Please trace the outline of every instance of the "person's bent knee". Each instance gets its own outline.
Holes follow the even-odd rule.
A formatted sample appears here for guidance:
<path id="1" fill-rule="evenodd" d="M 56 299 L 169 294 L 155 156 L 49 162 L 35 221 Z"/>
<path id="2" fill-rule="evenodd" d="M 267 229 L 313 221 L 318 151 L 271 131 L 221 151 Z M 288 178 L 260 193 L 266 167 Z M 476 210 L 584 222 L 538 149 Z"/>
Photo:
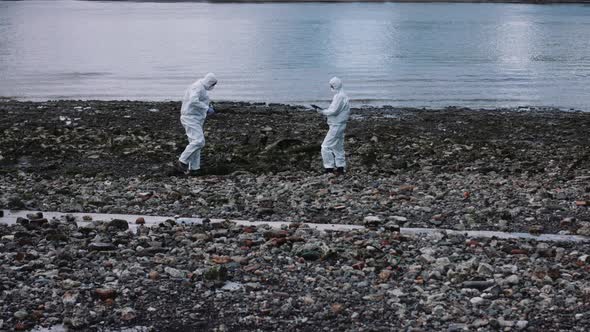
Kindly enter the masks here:
<path id="1" fill-rule="evenodd" d="M 205 146 L 205 142 L 192 142 L 188 145 L 191 147 L 195 149 L 201 149 Z"/>

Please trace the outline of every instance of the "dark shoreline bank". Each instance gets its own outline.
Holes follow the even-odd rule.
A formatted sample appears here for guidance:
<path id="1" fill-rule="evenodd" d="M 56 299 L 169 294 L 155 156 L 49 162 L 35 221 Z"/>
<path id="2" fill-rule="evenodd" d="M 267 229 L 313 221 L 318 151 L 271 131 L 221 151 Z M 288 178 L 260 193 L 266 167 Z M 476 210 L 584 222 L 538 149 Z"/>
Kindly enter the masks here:
<path id="1" fill-rule="evenodd" d="M 545 4 L 549 5 L 554 4 L 586 4 L 590 3 L 590 0 L 422 0 L 424 1 L 416 0 L 168 0 L 170 1 L 162 0 L 110 0 L 113 1 L 140 2 L 195 2 L 218 3 L 497 3 L 520 4 Z M 89 1 L 104 1 L 102 0 L 86 0 Z"/>

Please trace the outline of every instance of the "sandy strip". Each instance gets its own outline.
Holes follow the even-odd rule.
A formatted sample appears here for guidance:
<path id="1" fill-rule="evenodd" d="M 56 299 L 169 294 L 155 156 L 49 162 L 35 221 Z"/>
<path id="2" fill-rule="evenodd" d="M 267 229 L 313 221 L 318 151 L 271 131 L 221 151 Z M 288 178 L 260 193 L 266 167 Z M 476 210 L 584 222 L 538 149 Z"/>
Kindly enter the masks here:
<path id="1" fill-rule="evenodd" d="M 541 234 L 537 235 L 528 233 L 513 232 L 509 232 L 469 230 L 461 231 L 448 229 L 426 228 L 400 228 L 402 234 L 429 235 L 437 233 L 456 234 L 463 234 L 469 237 L 478 238 L 523 239 L 525 240 L 534 239 L 538 241 L 557 242 L 590 242 L 590 238 L 584 236 L 574 235 L 548 234 Z M 55 219 L 60 220 L 65 220 L 67 214 L 74 217 L 80 226 L 89 221 L 84 221 L 84 217 L 89 217 L 93 220 L 108 221 L 115 219 L 122 219 L 128 221 L 131 229 L 133 229 L 138 226 L 135 222 L 139 217 L 143 217 L 146 225 L 155 225 L 169 219 L 173 219 L 180 224 L 202 224 L 204 219 L 200 218 L 170 217 L 172 216 L 153 216 L 122 214 L 78 213 L 48 212 L 43 212 L 43 217 L 49 220 Z M 239 225 L 249 226 L 268 225 L 274 228 L 280 228 L 290 223 L 277 221 L 272 222 L 266 221 L 255 221 L 228 219 L 210 219 L 210 223 L 219 223 L 227 220 L 235 223 Z M 308 227 L 323 231 L 347 231 L 363 229 L 366 227 L 355 225 L 331 224 L 305 223 Z M 16 211 L 2 210 L 3 214 L 0 218 L 0 224 L 15 224 L 18 217 L 26 218 L 27 214 L 35 213 L 38 211 L 30 211 L 22 210 Z"/>

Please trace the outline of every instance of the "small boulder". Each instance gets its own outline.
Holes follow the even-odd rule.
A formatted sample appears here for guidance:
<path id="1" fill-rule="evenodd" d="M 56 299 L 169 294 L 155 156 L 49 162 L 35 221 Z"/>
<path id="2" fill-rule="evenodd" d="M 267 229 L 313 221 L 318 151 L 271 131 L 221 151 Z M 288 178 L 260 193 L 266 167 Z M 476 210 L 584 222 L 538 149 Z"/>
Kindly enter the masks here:
<path id="1" fill-rule="evenodd" d="M 364 217 L 363 221 L 366 228 L 367 227 L 372 228 L 377 227 L 381 224 L 381 220 L 379 217 L 370 215 L 372 216 L 368 216 Z"/>
<path id="2" fill-rule="evenodd" d="M 117 296 L 117 292 L 115 289 L 109 288 L 99 288 L 95 289 L 95 292 L 100 299 L 104 301 L 108 300 L 109 299 L 113 299 Z"/>
<path id="3" fill-rule="evenodd" d="M 113 219 L 108 223 L 108 227 L 111 228 L 115 228 L 113 229 L 124 231 L 129 229 L 129 226 L 127 221 L 126 220 L 118 219 Z"/>

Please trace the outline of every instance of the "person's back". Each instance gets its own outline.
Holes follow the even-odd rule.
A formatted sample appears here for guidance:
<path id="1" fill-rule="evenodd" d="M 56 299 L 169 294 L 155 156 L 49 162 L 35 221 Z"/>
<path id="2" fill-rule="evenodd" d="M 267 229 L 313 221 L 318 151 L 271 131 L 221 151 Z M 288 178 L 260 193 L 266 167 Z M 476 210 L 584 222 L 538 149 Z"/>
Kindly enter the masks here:
<path id="1" fill-rule="evenodd" d="M 204 79 L 199 80 L 189 86 L 184 95 L 181 108 L 181 115 L 195 117 L 203 121 L 206 117 L 210 102 L 207 90 L 212 88 L 216 83 L 215 77 L 207 75 Z"/>
<path id="2" fill-rule="evenodd" d="M 182 102 L 181 111 L 181 115 L 187 115 L 191 114 L 193 110 L 190 107 L 190 103 L 195 97 L 199 98 L 200 90 L 205 87 L 203 87 L 203 86 L 200 79 L 189 86 L 185 92 Z"/>
<path id="3" fill-rule="evenodd" d="M 332 110 L 328 109 L 325 113 L 323 113 L 327 115 L 327 124 L 346 124 L 350 116 L 350 110 L 349 99 L 347 95 L 342 88 L 342 84 L 340 81 L 336 81 L 340 83 L 332 82 L 335 86 L 334 89 L 336 93 L 333 98 L 332 104 L 334 105 Z"/>

